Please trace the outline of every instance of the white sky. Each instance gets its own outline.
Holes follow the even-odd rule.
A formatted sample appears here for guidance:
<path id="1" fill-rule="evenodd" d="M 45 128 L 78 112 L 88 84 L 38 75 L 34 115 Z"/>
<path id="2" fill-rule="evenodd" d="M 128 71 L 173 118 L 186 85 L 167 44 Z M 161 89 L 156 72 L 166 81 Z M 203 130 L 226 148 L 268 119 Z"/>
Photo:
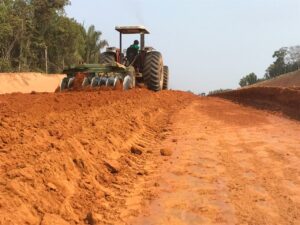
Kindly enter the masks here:
<path id="1" fill-rule="evenodd" d="M 241 77 L 254 71 L 261 78 L 269 64 L 273 62 L 272 55 L 275 50 L 285 46 L 300 45 L 300 0 L 85 0 L 71 0 L 71 6 L 66 8 L 67 15 L 88 26 L 94 24 L 103 34 L 102 38 L 106 39 L 111 46 L 118 46 L 118 33 L 113 29 L 117 25 L 135 25 L 140 24 L 145 26 L 152 32 L 146 39 L 146 46 L 152 46 L 163 53 L 165 63 L 169 66 L 171 74 L 170 83 L 172 89 L 191 90 L 198 93 L 221 88 L 237 88 Z M 129 45 L 136 37 L 131 35 L 125 39 L 125 46 Z"/>

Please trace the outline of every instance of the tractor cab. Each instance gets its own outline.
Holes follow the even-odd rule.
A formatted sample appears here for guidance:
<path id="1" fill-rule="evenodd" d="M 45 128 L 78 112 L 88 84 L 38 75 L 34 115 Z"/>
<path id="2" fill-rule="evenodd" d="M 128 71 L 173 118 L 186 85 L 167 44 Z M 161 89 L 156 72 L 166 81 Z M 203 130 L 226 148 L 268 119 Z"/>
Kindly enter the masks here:
<path id="1" fill-rule="evenodd" d="M 144 50 L 145 46 L 145 34 L 150 34 L 150 32 L 143 26 L 117 26 L 115 29 L 119 32 L 120 36 L 120 50 L 122 53 L 122 38 L 123 34 L 140 34 L 140 40 L 141 50 Z"/>
<path id="2" fill-rule="evenodd" d="M 117 55 L 117 62 L 118 62 L 127 66 L 132 65 L 136 68 L 140 67 L 141 62 L 143 61 L 143 57 L 145 54 L 145 34 L 150 34 L 150 32 L 143 26 L 118 26 L 114 28 L 119 32 L 119 49 L 116 51 Z M 128 34 L 140 34 L 140 51 L 139 51 L 135 49 L 129 48 L 125 51 L 126 55 L 123 54 L 123 35 L 124 35 Z"/>

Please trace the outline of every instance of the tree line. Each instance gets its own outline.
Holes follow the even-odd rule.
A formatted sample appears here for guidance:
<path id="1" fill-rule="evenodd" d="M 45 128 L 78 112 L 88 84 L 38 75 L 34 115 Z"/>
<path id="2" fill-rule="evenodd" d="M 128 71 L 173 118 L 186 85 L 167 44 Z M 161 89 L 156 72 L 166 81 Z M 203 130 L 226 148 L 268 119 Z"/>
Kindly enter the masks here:
<path id="1" fill-rule="evenodd" d="M 258 78 L 256 74 L 255 73 L 251 73 L 245 76 L 240 80 L 239 85 L 242 87 L 257 83 L 266 80 L 271 79 L 283 74 L 295 71 L 300 69 L 300 46 L 294 46 L 290 47 L 284 47 L 274 52 L 273 56 L 272 56 L 275 60 L 266 70 L 266 72 L 263 78 Z"/>
<path id="2" fill-rule="evenodd" d="M 101 49 L 108 45 L 107 41 L 101 39 L 102 32 L 96 30 L 93 25 L 86 30 L 84 26 L 73 19 L 66 16 L 64 9 L 71 2 L 68 0 L 0 0 L 0 72 L 29 71 L 33 71 L 48 72 L 52 73 L 61 72 L 65 65 L 77 64 L 81 62 L 92 63 L 98 63 Z"/>

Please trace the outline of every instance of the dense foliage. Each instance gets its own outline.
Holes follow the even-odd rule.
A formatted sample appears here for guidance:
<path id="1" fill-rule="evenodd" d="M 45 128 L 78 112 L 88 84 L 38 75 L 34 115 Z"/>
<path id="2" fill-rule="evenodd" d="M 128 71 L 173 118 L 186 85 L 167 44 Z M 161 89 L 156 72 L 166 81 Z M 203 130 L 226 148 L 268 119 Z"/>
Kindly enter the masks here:
<path id="1" fill-rule="evenodd" d="M 280 75 L 297 70 L 300 68 L 300 46 L 294 46 L 289 48 L 285 47 L 280 49 L 274 52 L 273 56 L 276 60 L 270 65 L 266 71 L 265 78 L 268 79 L 273 78 Z"/>
<path id="2" fill-rule="evenodd" d="M 240 80 L 239 85 L 242 87 L 250 85 L 256 83 L 258 80 L 257 75 L 255 73 L 251 73 L 247 75 Z"/>
<path id="3" fill-rule="evenodd" d="M 64 12 L 64 7 L 70 3 L 69 0 L 0 0 L 0 72 L 13 71 L 46 71 L 46 60 L 49 72 L 60 72 L 65 65 L 75 64 L 81 62 L 94 63 L 98 62 L 101 48 L 105 47 L 108 43 L 104 40 L 100 42 L 101 32 L 96 31 L 94 26 L 89 27 L 87 30 L 80 24 L 73 19 L 67 17 Z"/>
<path id="4" fill-rule="evenodd" d="M 226 92 L 231 91 L 233 90 L 231 89 L 216 89 L 218 90 L 209 91 L 208 95 L 211 96 L 209 95 L 214 95 Z"/>
<path id="5" fill-rule="evenodd" d="M 300 46 L 293 46 L 288 48 L 286 47 L 278 49 L 280 50 L 275 51 L 272 57 L 276 60 L 268 67 L 264 76 L 264 78 L 258 79 L 256 75 L 253 73 L 251 73 L 242 78 L 241 79 L 239 83 L 241 87 L 242 87 L 256 83 L 262 81 L 269 79 L 271 79 L 283 74 L 295 71 L 300 69 Z"/>

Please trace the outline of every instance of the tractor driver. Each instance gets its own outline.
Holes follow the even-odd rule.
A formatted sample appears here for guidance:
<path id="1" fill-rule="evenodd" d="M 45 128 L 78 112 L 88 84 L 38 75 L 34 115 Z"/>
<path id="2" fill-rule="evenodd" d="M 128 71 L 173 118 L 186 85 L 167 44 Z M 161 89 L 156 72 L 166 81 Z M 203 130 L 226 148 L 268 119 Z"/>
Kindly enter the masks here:
<path id="1" fill-rule="evenodd" d="M 136 49 L 138 52 L 139 48 L 139 41 L 137 40 L 133 41 L 135 42 L 128 48 Z"/>
<path id="2" fill-rule="evenodd" d="M 139 52 L 140 47 L 139 46 L 139 41 L 137 40 L 135 40 L 133 44 L 128 48 L 126 53 L 128 62 L 129 62 L 129 64 L 135 59 Z"/>

